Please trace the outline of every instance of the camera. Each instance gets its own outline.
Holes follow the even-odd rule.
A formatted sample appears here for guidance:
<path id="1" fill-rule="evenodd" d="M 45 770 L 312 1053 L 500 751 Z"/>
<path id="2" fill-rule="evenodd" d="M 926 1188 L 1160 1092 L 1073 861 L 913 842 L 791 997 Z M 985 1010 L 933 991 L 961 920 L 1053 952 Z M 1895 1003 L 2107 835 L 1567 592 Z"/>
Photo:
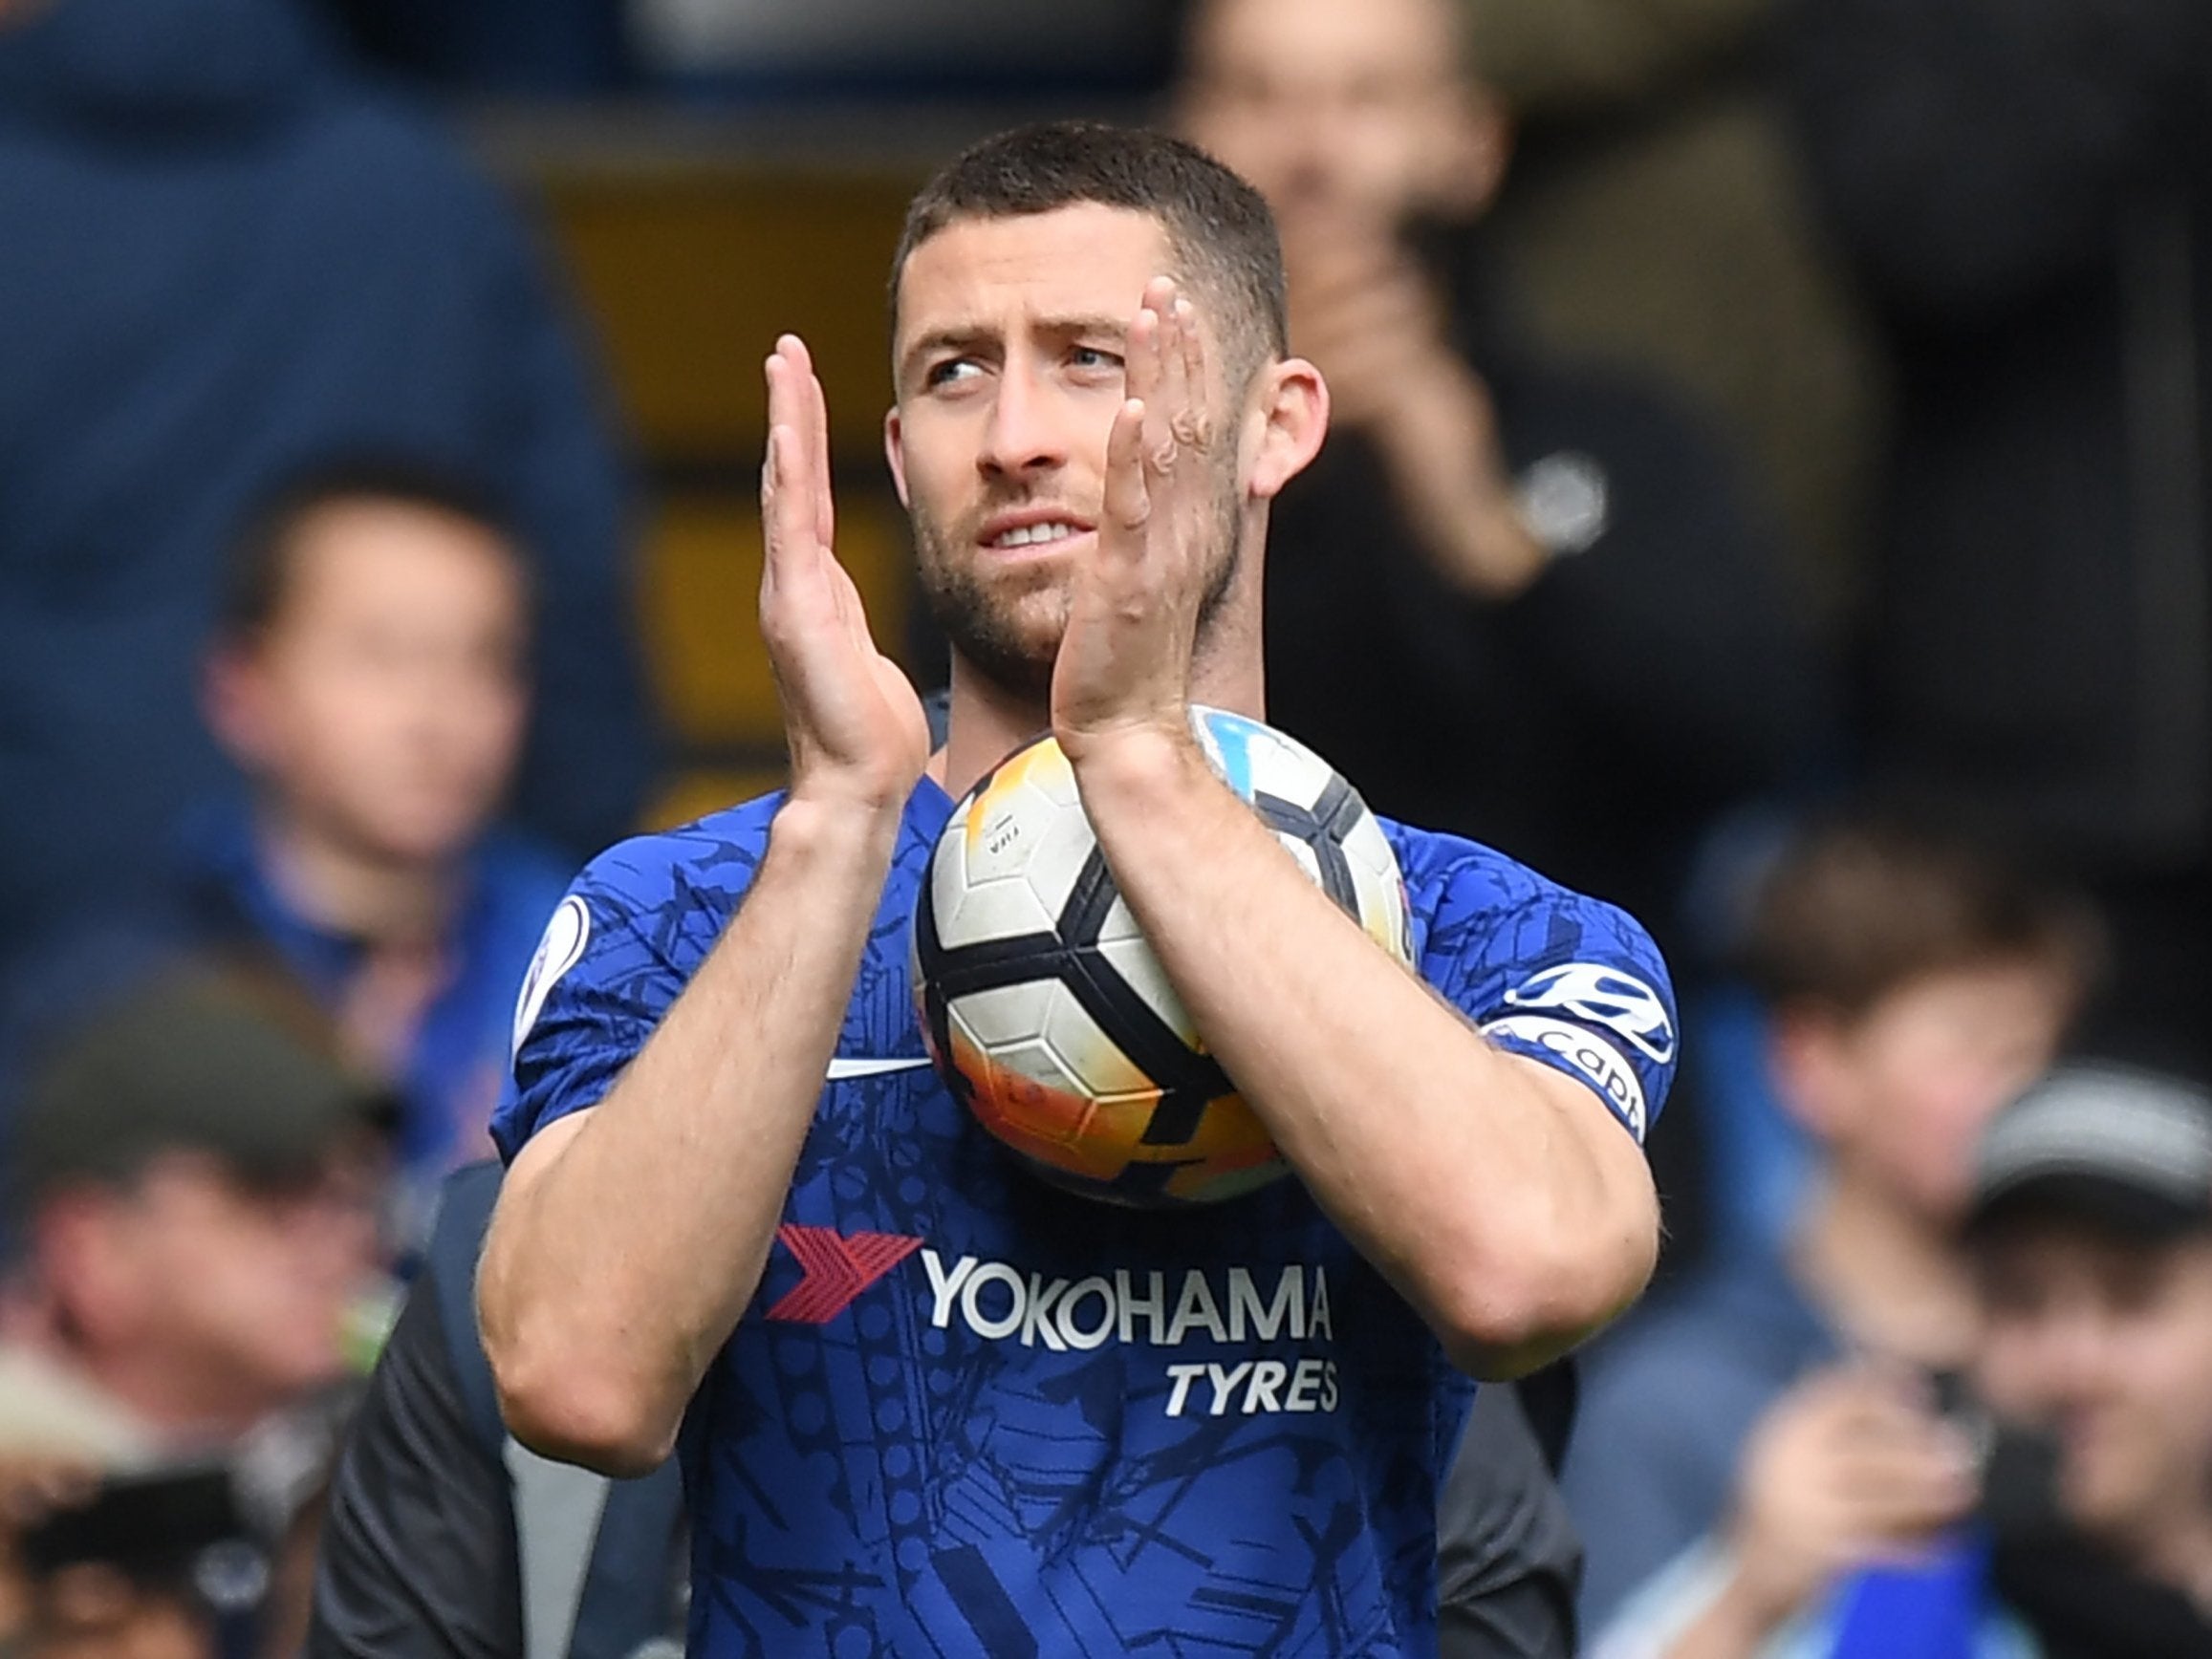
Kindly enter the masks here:
<path id="1" fill-rule="evenodd" d="M 228 1462 L 196 1462 L 108 1476 L 85 1503 L 54 1510 L 17 1538 L 17 1550 L 25 1571 L 39 1579 L 74 1565 L 95 1564 L 109 1567 L 141 1586 L 187 1591 L 210 1611 L 223 1615 L 244 1612 L 258 1605 L 269 1589 L 270 1556 L 242 1509 L 233 1473 Z"/>

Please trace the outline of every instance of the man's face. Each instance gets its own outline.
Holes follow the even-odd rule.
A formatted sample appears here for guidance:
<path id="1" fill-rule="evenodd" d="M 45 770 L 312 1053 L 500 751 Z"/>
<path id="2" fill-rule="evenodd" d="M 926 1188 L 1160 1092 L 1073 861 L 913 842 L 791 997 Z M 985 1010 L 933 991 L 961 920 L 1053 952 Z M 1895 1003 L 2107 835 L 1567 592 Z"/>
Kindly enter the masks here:
<path id="1" fill-rule="evenodd" d="M 247 1184 L 203 1154 L 174 1153 L 154 1164 L 132 1192 L 114 1197 L 104 1221 L 117 1337 L 212 1397 L 269 1409 L 343 1374 L 345 1315 L 379 1261 L 379 1164 L 365 1153 L 336 1151 L 317 1175 L 278 1189 Z"/>
<path id="2" fill-rule="evenodd" d="M 1096 551 L 1109 431 L 1125 397 L 1125 338 L 1148 280 L 1174 268 L 1160 222 L 1143 213 L 1087 203 L 1041 214 L 958 222 L 915 248 L 900 278 L 894 368 L 897 401 L 887 420 L 887 452 L 912 520 L 922 589 L 960 656 L 990 681 L 1023 696 L 1044 696 L 1067 616 L 1073 571 Z M 1240 444 L 1220 446 L 1218 550 L 1201 627 L 1225 595 L 1238 561 Z M 1223 431 L 1231 433 L 1219 319 L 1203 314 L 1204 296 L 1197 296 L 1208 366 L 1208 394 Z"/>
<path id="3" fill-rule="evenodd" d="M 2076 1525 L 2126 1546 L 2158 1527 L 2201 1523 L 2212 1476 L 2212 1238 L 2199 1236 L 2160 1245 L 2121 1240 L 2082 1225 L 2055 1220 L 2023 1221 L 1990 1239 L 1979 1264 L 1985 1325 L 1976 1379 L 1983 1396 L 2002 1416 L 2050 1430 L 2060 1443 L 2060 1503 Z"/>
<path id="4" fill-rule="evenodd" d="M 1294 215 L 1309 205 L 1363 214 L 1396 225 L 1420 212 L 1454 217 L 1480 207 L 1469 192 L 1469 144 L 1476 140 L 1477 101 L 1460 72 L 1459 46 L 1443 0 L 1207 0 L 1191 32 L 1182 122 L 1193 140 L 1258 188 L 1280 214 Z"/>
<path id="5" fill-rule="evenodd" d="M 361 499 L 326 506 L 299 527 L 288 582 L 270 627 L 239 658 L 232 683 L 239 695 L 247 764 L 271 783 L 292 811 L 323 832 L 372 856 L 405 861 L 444 859 L 464 850 L 495 812 L 516 758 L 526 714 L 524 596 L 512 559 L 488 531 L 462 518 L 408 504 Z"/>
<path id="6" fill-rule="evenodd" d="M 1958 1217 L 1970 1192 L 1975 1150 L 1988 1122 L 2049 1066 L 2071 1008 L 2071 988 L 2062 976 L 2037 965 L 1995 963 L 1929 974 L 1894 990 L 1857 1019 L 1830 1027 L 1818 1040 L 1813 1124 L 1835 1159 L 1937 1225 Z"/>

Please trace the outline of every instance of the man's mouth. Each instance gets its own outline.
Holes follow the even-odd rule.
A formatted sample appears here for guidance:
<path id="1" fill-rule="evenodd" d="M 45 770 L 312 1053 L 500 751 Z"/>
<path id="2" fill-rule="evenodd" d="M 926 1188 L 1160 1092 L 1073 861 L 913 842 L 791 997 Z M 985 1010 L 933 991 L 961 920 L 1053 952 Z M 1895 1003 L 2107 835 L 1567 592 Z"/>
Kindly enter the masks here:
<path id="1" fill-rule="evenodd" d="M 1039 549 L 1073 540 L 1089 532 L 1091 526 L 1072 518 L 1023 515 L 1004 518 L 986 524 L 981 541 L 983 546 L 993 550 L 1008 551 Z"/>

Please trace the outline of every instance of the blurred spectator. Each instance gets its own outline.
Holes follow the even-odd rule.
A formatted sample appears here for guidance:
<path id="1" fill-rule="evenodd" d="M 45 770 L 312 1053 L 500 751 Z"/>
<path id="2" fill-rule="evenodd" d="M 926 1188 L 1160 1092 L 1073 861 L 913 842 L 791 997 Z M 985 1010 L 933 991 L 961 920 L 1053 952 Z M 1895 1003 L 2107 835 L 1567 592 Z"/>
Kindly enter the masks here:
<path id="1" fill-rule="evenodd" d="M 0 28 L 0 956 L 15 952 L 89 900 L 122 897 L 148 885 L 178 808 L 222 775 L 220 757 L 194 717 L 193 671 L 215 607 L 222 555 L 250 505 L 310 457 L 352 449 L 415 455 L 486 478 L 510 510 L 537 568 L 541 613 L 537 720 L 519 794 L 524 819 L 581 852 L 627 830 L 651 766 L 623 555 L 625 492 L 596 398 L 534 251 L 510 208 L 429 123 L 357 82 L 289 0 L 44 0 Z"/>
<path id="2" fill-rule="evenodd" d="M 1869 647 L 1871 762 L 1878 778 L 2032 843 L 2093 878 L 2115 923 L 2115 1008 L 2147 1032 L 2201 1031 L 2212 995 L 2212 11 L 2200 0 L 1801 0 L 1792 7 L 1792 72 L 1810 164 L 1835 230 L 1886 320 L 1898 363 L 1899 401 L 1880 531 L 1880 576 Z"/>
<path id="3" fill-rule="evenodd" d="M 111 1652 L 88 1632 L 139 1622 L 166 1640 L 217 1615 L 187 1552 L 251 1534 L 273 1551 L 315 1486 L 329 1449 L 331 1390 L 350 1374 L 361 1294 L 377 1282 L 380 1093 L 331 1063 L 278 1001 L 242 980 L 204 974 L 164 979 L 93 1015 L 53 1050 L 36 1075 L 11 1137 L 8 1195 L 26 1242 L 0 1302 L 0 1454 L 16 1465 L 73 1471 L 106 1483 L 47 1513 L 0 1520 L 0 1555 L 32 1576 L 32 1635 Z M 64 1568 L 99 1568 L 89 1582 Z"/>
<path id="4" fill-rule="evenodd" d="M 325 1003 L 353 1060 L 398 1086 L 404 1103 L 398 1155 L 423 1200 L 445 1171 L 489 1153 L 487 1126 L 510 1058 L 516 996 L 529 961 L 570 875 L 563 862 L 489 827 L 512 769 L 526 714 L 530 607 L 526 565 L 494 508 L 463 483 L 418 467 L 341 462 L 307 473 L 271 503 L 237 549 L 206 680 L 210 722 L 253 786 L 252 799 L 212 809 L 193 826 L 189 885 L 192 931 L 203 944 L 263 943 Z"/>
<path id="5" fill-rule="evenodd" d="M 1779 1096 L 1817 1142 L 1822 1166 L 1799 1223 L 1782 1250 L 1718 1262 L 1594 1351 L 1564 1482 L 1588 1555 L 1584 1615 L 1599 1652 L 1681 1656 L 1828 1651 L 1822 1642 L 1861 1604 L 1893 1605 L 1862 1569 L 1927 1545 L 1975 1497 L 1959 1437 L 1938 1416 L 1927 1376 L 1957 1373 L 1970 1356 L 1974 1298 L 1951 1233 L 1971 1191 L 1974 1147 L 1984 1123 L 2048 1065 L 2090 973 L 2095 933 L 2078 906 L 1965 851 L 1888 828 L 1839 823 L 1811 833 L 1784 855 L 1761 892 L 1747 956 L 1770 1010 L 1770 1052 Z M 1967 1590 L 1973 1563 L 1937 1552 L 1950 1589 Z"/>
<path id="6" fill-rule="evenodd" d="M 1880 440 L 1885 393 L 1871 328 L 1821 232 L 1772 83 L 1777 0 L 1461 0 L 1479 69 L 1518 127 L 1518 159 L 1495 217 L 1498 249 L 1540 337 L 1552 347 L 1637 365 L 1694 397 L 1751 461 L 1789 534 L 1784 552 L 1832 634 L 1841 626 L 1864 586 L 1867 497 Z"/>
<path id="7" fill-rule="evenodd" d="M 1984 1325 L 1975 1381 L 2000 1422 L 2049 1437 L 2048 1455 L 2035 1455 L 2036 1441 L 2000 1435 L 1989 1479 L 1997 1586 L 2041 1642 L 2045 1659 L 2158 1659 L 2212 1652 L 2212 1095 L 2178 1078 L 2102 1064 L 2079 1064 L 2056 1071 L 1999 1120 L 1984 1142 L 1971 1223 Z M 2001 1491 L 2003 1469 L 2023 1476 Z"/>
<path id="8" fill-rule="evenodd" d="M 1626 384 L 1561 372 L 1515 338 L 1494 298 L 1480 221 L 1506 164 L 1506 132 L 1493 98 L 1468 79 L 1451 0 L 1206 0 L 1193 15 L 1180 112 L 1191 136 L 1260 187 L 1279 218 L 1290 270 L 1291 346 L 1319 364 L 1332 391 L 1332 436 L 1320 459 L 1283 494 L 1270 529 L 1268 617 L 1270 716 L 1343 768 L 1379 810 L 1484 839 L 1568 883 L 1627 906 L 1664 937 L 1694 838 L 1724 806 L 1773 785 L 1800 755 L 1820 686 L 1813 657 L 1720 459 L 1668 406 Z"/>

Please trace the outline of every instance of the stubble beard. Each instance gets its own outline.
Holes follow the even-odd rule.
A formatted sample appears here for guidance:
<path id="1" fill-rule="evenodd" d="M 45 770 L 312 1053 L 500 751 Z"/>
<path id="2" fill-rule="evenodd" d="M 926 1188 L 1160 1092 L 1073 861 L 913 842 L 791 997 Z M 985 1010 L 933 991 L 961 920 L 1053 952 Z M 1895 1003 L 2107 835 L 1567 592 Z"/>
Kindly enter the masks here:
<path id="1" fill-rule="evenodd" d="M 1071 600 L 1067 572 L 1017 571 L 1019 579 L 993 584 L 972 551 L 977 544 L 971 527 L 953 533 L 917 501 L 909 509 L 920 582 L 925 605 L 954 651 L 987 682 L 1013 697 L 1048 705 L 1058 648 L 1068 621 Z M 1202 653 L 1241 570 L 1240 494 L 1233 467 L 1223 467 L 1217 475 L 1213 516 L 1220 553 L 1211 571 L 1199 609 L 1195 637 Z M 968 521 L 970 527 L 987 514 L 1015 504 L 989 503 Z"/>

